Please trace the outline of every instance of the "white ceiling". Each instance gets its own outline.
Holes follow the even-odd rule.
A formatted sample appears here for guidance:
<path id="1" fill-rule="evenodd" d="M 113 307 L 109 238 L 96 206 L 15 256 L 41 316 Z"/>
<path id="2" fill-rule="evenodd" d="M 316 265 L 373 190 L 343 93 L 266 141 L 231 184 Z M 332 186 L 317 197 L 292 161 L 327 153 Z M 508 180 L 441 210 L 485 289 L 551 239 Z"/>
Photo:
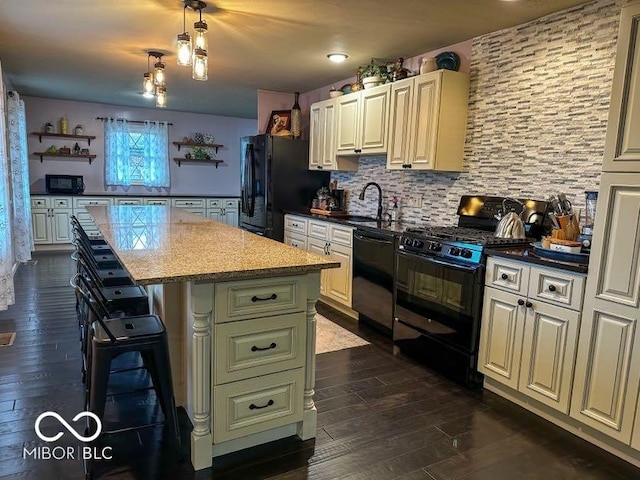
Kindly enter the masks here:
<path id="1" fill-rule="evenodd" d="M 238 117 L 257 118 L 257 89 L 285 92 L 306 92 L 353 76 L 358 66 L 368 63 L 372 57 L 391 60 L 401 56 L 407 58 L 537 18 L 585 2 L 581 0 L 355 0 L 220 0 L 209 2 L 202 15 L 209 25 L 209 81 L 201 82 L 191 80 L 189 67 L 177 67 L 174 50 L 176 35 L 182 31 L 183 11 L 182 0 L 1 0 L 0 5 L 0 61 L 14 88 L 25 95 L 139 107 L 152 106 L 154 101 L 141 97 L 141 78 L 147 67 L 147 50 L 166 52 L 168 109 Z M 350 55 L 346 63 L 338 65 L 328 61 L 325 54 L 340 50 Z M 187 28 L 190 32 L 198 14 L 187 9 Z"/>

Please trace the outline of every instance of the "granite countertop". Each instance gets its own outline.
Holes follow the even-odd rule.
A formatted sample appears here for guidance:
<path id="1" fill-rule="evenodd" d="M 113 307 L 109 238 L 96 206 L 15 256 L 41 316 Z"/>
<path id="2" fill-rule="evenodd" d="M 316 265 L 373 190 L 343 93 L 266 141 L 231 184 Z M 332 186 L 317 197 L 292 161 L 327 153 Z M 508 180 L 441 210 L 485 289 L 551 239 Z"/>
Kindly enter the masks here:
<path id="1" fill-rule="evenodd" d="M 529 246 L 524 247 L 520 247 L 504 249 L 499 249 L 487 248 L 485 251 L 488 256 L 495 256 L 507 258 L 525 262 L 569 271 L 579 273 L 587 273 L 588 269 L 588 264 L 577 263 L 557 260 L 539 256 L 533 252 L 533 248 Z"/>
<path id="2" fill-rule="evenodd" d="M 105 239 L 137 285 L 155 284 L 199 280 L 224 281 L 278 275 L 293 275 L 339 267 L 339 262 L 280 243 L 176 208 L 164 206 L 128 206 L 91 206 L 86 209 L 94 219 Z"/>
<path id="3" fill-rule="evenodd" d="M 68 197 L 68 196 L 75 197 L 97 197 L 130 197 L 171 198 L 241 198 L 237 195 L 205 195 L 183 194 L 143 193 L 108 192 L 102 192 L 94 193 L 86 192 L 78 194 L 72 193 L 48 193 L 45 191 L 33 191 L 29 192 L 31 196 L 45 196 Z"/>
<path id="4" fill-rule="evenodd" d="M 302 211 L 285 211 L 285 213 L 295 215 L 311 218 L 322 221 L 327 221 L 376 232 L 397 235 L 401 235 L 407 227 L 414 226 L 411 224 L 404 224 L 400 222 L 379 221 L 372 218 L 371 221 L 352 221 L 347 218 L 337 217 L 332 217 L 325 215 L 313 214 L 308 210 L 304 210 Z"/>

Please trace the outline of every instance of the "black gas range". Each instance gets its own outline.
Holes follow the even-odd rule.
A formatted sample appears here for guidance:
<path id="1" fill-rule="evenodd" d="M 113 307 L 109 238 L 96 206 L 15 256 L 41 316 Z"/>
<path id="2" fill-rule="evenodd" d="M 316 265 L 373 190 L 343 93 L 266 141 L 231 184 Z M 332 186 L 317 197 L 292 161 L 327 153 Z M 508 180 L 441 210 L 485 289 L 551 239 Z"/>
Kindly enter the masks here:
<path id="1" fill-rule="evenodd" d="M 546 202 L 531 200 L 520 200 L 525 206 L 522 217 L 526 220 L 526 232 L 532 238 L 516 239 L 495 237 L 494 232 L 503 209 L 515 209 L 503 197 L 462 196 L 458 210 L 458 226 L 431 226 L 408 228 L 398 240 L 395 262 L 393 339 L 395 347 L 422 360 L 434 369 L 469 387 L 480 386 L 483 377 L 477 371 L 477 356 L 483 297 L 486 248 L 504 248 L 528 244 L 542 232 L 546 209 Z"/>

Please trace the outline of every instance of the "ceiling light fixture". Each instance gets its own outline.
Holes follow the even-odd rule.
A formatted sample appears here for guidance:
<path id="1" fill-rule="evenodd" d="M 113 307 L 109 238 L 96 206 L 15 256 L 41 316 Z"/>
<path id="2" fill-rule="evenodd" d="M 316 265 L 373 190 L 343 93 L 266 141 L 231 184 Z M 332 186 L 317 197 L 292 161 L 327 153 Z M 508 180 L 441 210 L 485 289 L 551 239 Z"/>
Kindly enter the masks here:
<path id="1" fill-rule="evenodd" d="M 207 41 L 208 27 L 206 21 L 202 19 L 202 10 L 208 6 L 203 0 L 183 0 L 183 26 L 184 32 L 178 35 L 178 65 L 192 65 L 192 77 L 194 80 L 205 81 L 208 79 L 208 39 Z M 188 8 L 199 13 L 199 20 L 194 23 L 193 48 L 192 52 L 191 36 L 186 32 L 186 9 Z M 189 56 L 189 62 L 187 63 L 186 59 L 187 53 Z"/>
<path id="2" fill-rule="evenodd" d="M 177 35 L 177 61 L 178 65 L 183 66 L 191 66 L 192 56 L 192 45 L 191 38 L 190 34 L 186 30 L 186 10 L 187 6 L 185 2 L 183 10 L 183 33 Z"/>
<path id="3" fill-rule="evenodd" d="M 341 63 L 345 61 L 348 57 L 348 55 L 341 53 L 331 53 L 327 55 L 327 58 L 331 61 L 335 63 Z"/>
<path id="4" fill-rule="evenodd" d="M 165 53 L 154 51 L 148 51 L 147 71 L 143 76 L 143 96 L 146 98 L 156 98 L 156 107 L 161 108 L 166 108 L 167 104 L 166 90 L 165 83 L 166 79 L 165 70 L 165 64 L 161 61 Z M 150 72 L 150 57 L 155 57 L 156 61 L 154 64 L 154 72 Z"/>

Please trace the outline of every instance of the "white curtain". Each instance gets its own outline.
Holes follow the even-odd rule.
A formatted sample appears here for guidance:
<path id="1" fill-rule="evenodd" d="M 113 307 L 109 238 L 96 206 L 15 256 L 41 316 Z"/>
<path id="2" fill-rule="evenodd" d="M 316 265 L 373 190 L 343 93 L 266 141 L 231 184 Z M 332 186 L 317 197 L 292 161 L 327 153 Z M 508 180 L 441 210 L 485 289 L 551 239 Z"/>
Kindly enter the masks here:
<path id="1" fill-rule="evenodd" d="M 122 186 L 129 187 L 131 183 L 129 136 L 128 122 L 125 120 L 119 120 L 110 118 L 105 121 L 105 173 L 104 177 L 106 186 Z"/>
<path id="2" fill-rule="evenodd" d="M 168 152 L 168 127 L 167 122 L 155 122 L 145 121 L 144 128 L 144 155 L 145 159 L 144 168 L 144 185 L 150 187 L 170 187 L 170 176 Z"/>
<path id="3" fill-rule="evenodd" d="M 7 151 L 7 135 L 5 121 L 5 94 L 4 85 L 2 81 L 2 68 L 0 63 L 0 310 L 6 310 L 15 300 L 12 270 L 13 264 L 13 258 L 11 242 L 11 204 L 9 200 L 9 169 Z"/>
<path id="4" fill-rule="evenodd" d="M 8 124 L 7 128 L 9 141 L 9 156 L 11 187 L 13 202 L 12 232 L 14 261 L 25 262 L 31 259 L 31 253 L 34 248 L 32 231 L 28 161 L 25 109 L 24 101 L 20 99 L 17 92 L 9 92 L 7 100 Z"/>

